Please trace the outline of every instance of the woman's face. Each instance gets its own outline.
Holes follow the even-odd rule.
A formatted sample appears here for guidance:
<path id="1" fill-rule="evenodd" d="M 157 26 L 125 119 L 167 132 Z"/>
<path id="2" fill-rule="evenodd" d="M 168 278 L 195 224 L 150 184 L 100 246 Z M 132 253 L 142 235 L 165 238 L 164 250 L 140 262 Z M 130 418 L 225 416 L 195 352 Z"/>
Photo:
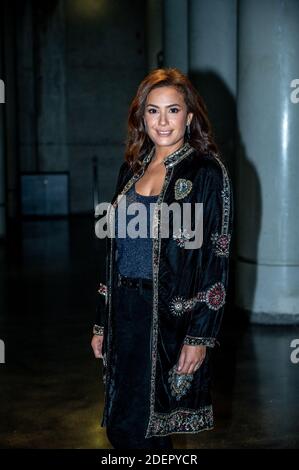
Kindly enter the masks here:
<path id="1" fill-rule="evenodd" d="M 183 144 L 187 122 L 190 123 L 193 115 L 192 113 L 187 113 L 187 107 L 182 94 L 176 88 L 169 86 L 165 86 L 154 89 L 148 94 L 145 107 L 144 119 L 147 133 L 150 138 L 157 147 L 168 147 L 171 152 Z"/>

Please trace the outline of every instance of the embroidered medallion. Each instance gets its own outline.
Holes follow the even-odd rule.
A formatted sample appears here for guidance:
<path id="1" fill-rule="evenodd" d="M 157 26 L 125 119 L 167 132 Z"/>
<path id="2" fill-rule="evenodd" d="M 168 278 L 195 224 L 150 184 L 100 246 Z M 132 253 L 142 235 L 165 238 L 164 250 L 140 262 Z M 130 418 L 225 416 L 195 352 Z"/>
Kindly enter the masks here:
<path id="1" fill-rule="evenodd" d="M 224 285 L 220 282 L 218 282 L 209 288 L 206 294 L 206 302 L 209 308 L 213 310 L 217 310 L 221 308 L 224 305 L 225 301 L 225 290 Z"/>
<path id="2" fill-rule="evenodd" d="M 192 182 L 189 180 L 180 178 L 180 179 L 177 180 L 175 184 L 175 199 L 178 200 L 183 198 L 189 194 L 192 188 Z"/>
<path id="3" fill-rule="evenodd" d="M 182 229 L 177 230 L 179 231 L 173 234 L 173 238 L 176 242 L 179 247 L 185 247 L 185 242 L 192 238 L 192 237 L 184 227 L 183 231 Z"/>
<path id="4" fill-rule="evenodd" d="M 218 256 L 223 256 L 228 257 L 229 255 L 229 247 L 231 236 L 230 234 L 218 234 L 218 232 L 216 232 L 211 235 L 211 239 L 212 243 L 214 246 L 214 253 Z"/>
<path id="5" fill-rule="evenodd" d="M 178 296 L 176 296 L 171 300 L 170 305 L 170 310 L 172 314 L 178 317 L 182 316 L 185 312 L 193 308 L 194 306 L 196 301 L 193 299 L 188 300 L 182 297 Z"/>
<path id="6" fill-rule="evenodd" d="M 170 383 L 170 387 L 171 393 L 176 399 L 177 400 L 181 400 L 182 396 L 186 395 L 191 386 L 193 378 L 193 374 L 178 374 L 177 371 L 177 366 L 175 365 L 170 369 L 169 374 L 168 382 Z"/>
<path id="7" fill-rule="evenodd" d="M 172 313 L 176 316 L 181 316 L 184 312 L 184 299 L 181 297 L 177 296 L 173 298 L 170 303 L 170 309 Z"/>
<path id="8" fill-rule="evenodd" d="M 217 282 L 205 291 L 199 291 L 196 296 L 190 299 L 187 299 L 181 296 L 176 296 L 172 298 L 169 305 L 170 311 L 172 314 L 178 317 L 182 316 L 186 311 L 190 311 L 195 307 L 198 302 L 206 303 L 209 308 L 213 310 L 217 310 L 221 308 L 225 303 L 226 292 L 224 286 L 222 282 Z"/>

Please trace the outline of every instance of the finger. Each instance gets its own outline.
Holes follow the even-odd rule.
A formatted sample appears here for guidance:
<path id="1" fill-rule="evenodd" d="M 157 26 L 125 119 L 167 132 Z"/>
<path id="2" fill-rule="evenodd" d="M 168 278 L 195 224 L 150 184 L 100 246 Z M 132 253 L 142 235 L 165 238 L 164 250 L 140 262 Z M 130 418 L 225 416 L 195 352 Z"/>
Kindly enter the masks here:
<path id="1" fill-rule="evenodd" d="M 179 361 L 177 367 L 177 371 L 180 372 L 182 371 L 185 366 L 185 360 L 186 354 L 183 350 L 180 355 Z"/>
<path id="2" fill-rule="evenodd" d="M 181 374 L 188 374 L 190 369 L 191 366 L 192 368 L 190 361 L 187 362 L 187 360 L 185 360 L 183 368 L 178 372 Z"/>
<path id="3" fill-rule="evenodd" d="M 101 356 L 100 355 L 100 351 L 97 349 L 94 351 L 95 355 L 96 358 L 100 358 Z"/>
<path id="4" fill-rule="evenodd" d="M 189 367 L 188 368 L 187 373 L 190 374 L 194 373 L 194 368 L 195 370 L 196 363 L 191 363 Z"/>
<path id="5" fill-rule="evenodd" d="M 101 341 L 98 345 L 98 350 L 99 356 L 97 357 L 102 358 L 103 358 L 102 351 L 102 343 Z"/>

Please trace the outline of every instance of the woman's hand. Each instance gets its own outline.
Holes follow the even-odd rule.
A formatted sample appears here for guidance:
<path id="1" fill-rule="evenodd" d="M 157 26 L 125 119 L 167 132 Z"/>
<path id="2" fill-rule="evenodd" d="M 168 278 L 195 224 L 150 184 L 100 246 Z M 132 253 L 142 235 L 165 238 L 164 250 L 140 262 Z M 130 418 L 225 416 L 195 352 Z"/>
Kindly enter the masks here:
<path id="1" fill-rule="evenodd" d="M 177 371 L 180 374 L 191 374 L 198 370 L 205 358 L 206 354 L 206 346 L 202 345 L 195 346 L 191 345 L 183 345 L 180 356 L 178 364 Z"/>
<path id="2" fill-rule="evenodd" d="M 92 348 L 95 356 L 97 358 L 103 358 L 102 352 L 102 348 L 103 340 L 104 336 L 100 335 L 93 335 L 93 337 L 91 343 Z"/>

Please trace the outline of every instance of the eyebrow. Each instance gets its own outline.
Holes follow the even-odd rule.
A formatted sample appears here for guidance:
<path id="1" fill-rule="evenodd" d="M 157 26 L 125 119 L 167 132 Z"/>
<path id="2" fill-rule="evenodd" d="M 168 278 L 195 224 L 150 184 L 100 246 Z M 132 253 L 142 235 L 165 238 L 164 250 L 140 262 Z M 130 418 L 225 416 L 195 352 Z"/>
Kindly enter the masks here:
<path id="1" fill-rule="evenodd" d="M 176 104 L 171 104 L 166 106 L 167 108 L 177 106 L 181 107 L 181 105 L 179 104 L 174 103 Z M 159 106 L 153 104 L 149 104 L 145 106 L 148 107 L 150 106 L 155 108 L 159 108 Z"/>

